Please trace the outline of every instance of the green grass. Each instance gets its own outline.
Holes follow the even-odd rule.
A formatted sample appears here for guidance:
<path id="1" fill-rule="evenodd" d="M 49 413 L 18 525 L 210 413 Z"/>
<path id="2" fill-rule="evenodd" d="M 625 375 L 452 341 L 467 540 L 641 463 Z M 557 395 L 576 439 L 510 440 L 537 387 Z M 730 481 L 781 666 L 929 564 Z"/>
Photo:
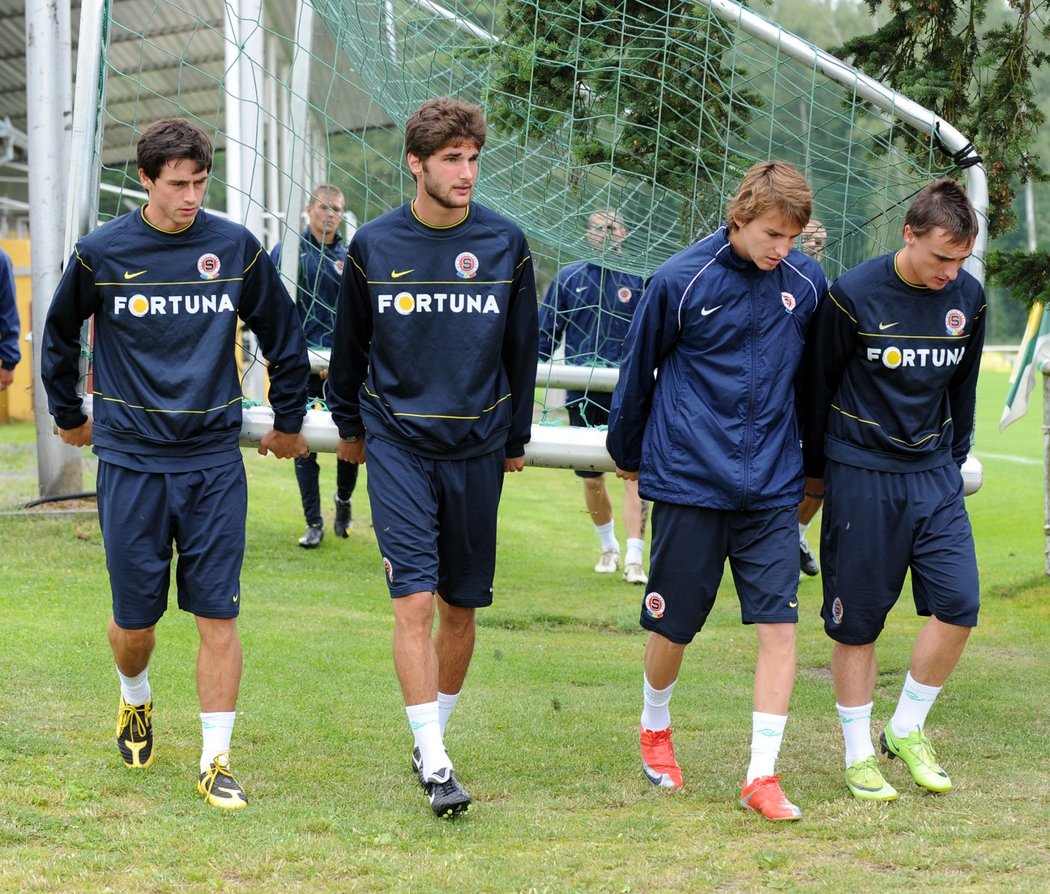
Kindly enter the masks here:
<path id="1" fill-rule="evenodd" d="M 14 512 L 36 493 L 32 426 L 0 427 L 0 525 L 0 891 L 649 892 L 716 891 L 1042 892 L 1050 889 L 1050 685 L 1047 672 L 1050 590 L 1044 571 L 1040 391 L 1030 415 L 1000 436 L 997 424 L 1007 377 L 983 376 L 977 451 L 984 461 L 985 487 L 969 501 L 979 550 L 984 602 L 980 624 L 927 727 L 957 788 L 945 796 L 925 795 L 908 781 L 900 761 L 882 766 L 903 797 L 893 804 L 867 805 L 849 800 L 842 777 L 841 742 L 828 670 L 830 645 L 819 624 L 819 579 L 801 585 L 800 668 L 779 772 L 805 816 L 799 824 L 773 825 L 735 806 L 748 752 L 755 633 L 741 626 L 732 586 L 726 584 L 707 628 L 690 648 L 671 710 L 687 787 L 677 794 L 654 790 L 641 777 L 636 750 L 644 635 L 637 626 L 641 590 L 592 574 L 597 544 L 582 510 L 582 486 L 568 471 L 531 469 L 508 479 L 503 503 L 495 606 L 482 614 L 476 657 L 447 739 L 462 779 L 477 801 L 473 814 L 453 823 L 435 821 L 409 769 L 410 737 L 390 658 L 391 617 L 362 482 L 355 501 L 355 531 L 348 542 L 329 536 L 316 552 L 295 546 L 302 524 L 291 464 L 247 452 L 250 512 L 241 624 L 246 656 L 233 762 L 253 805 L 231 816 L 208 808 L 194 795 L 199 736 L 193 669 L 197 639 L 191 619 L 173 608 L 161 623 L 152 669 L 157 762 L 142 775 L 123 770 L 112 739 L 118 689 L 104 630 L 109 613 L 108 581 L 95 517 Z M 918 625 L 906 592 L 882 636 L 874 718 L 885 723 L 893 709 Z M 334 491 L 334 459 L 323 457 L 322 492 Z"/>

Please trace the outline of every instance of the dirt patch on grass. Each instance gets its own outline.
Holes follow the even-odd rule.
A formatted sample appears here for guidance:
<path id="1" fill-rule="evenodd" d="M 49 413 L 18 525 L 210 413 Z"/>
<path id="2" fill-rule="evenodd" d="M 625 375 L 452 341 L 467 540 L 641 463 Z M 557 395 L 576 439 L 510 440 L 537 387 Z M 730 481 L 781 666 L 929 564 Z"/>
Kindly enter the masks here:
<path id="1" fill-rule="evenodd" d="M 53 501 L 31 505 L 24 505 L 20 507 L 20 511 L 31 514 L 43 514 L 47 515 L 81 513 L 97 513 L 97 500 L 93 497 L 79 497 L 71 499 Z"/>

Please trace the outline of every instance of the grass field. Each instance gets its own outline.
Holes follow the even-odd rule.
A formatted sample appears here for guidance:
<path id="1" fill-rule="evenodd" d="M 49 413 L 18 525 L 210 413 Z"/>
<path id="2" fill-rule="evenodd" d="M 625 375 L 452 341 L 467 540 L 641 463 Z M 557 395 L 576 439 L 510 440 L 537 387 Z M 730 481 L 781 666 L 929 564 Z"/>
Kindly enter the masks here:
<path id="1" fill-rule="evenodd" d="M 641 589 L 593 575 L 596 541 L 583 512 L 581 485 L 568 471 L 529 469 L 506 482 L 495 606 L 483 613 L 474 665 L 446 737 L 460 776 L 477 801 L 473 814 L 451 823 L 434 820 L 408 766 L 411 741 L 390 659 L 391 617 L 362 482 L 354 502 L 355 530 L 348 542 L 329 537 L 312 553 L 296 547 L 302 523 L 292 465 L 246 452 L 251 507 L 240 625 L 247 655 L 232 758 L 253 804 L 232 816 L 206 807 L 194 793 L 199 736 L 193 669 L 197 637 L 191 619 L 173 608 L 160 624 L 152 671 L 157 762 L 142 775 L 123 770 L 112 738 L 118 688 L 104 631 L 110 599 L 96 517 L 17 511 L 36 492 L 32 426 L 0 426 L 0 755 L 0 891 L 578 892 L 989 892 L 1050 891 L 1050 585 L 1044 573 L 1041 389 L 1029 416 L 1001 435 L 997 427 L 1007 376 L 990 372 L 982 378 L 977 450 L 984 463 L 984 488 L 970 500 L 984 588 L 981 624 L 931 716 L 927 729 L 957 787 L 945 796 L 929 796 L 911 784 L 900 761 L 882 767 L 903 796 L 892 804 L 866 805 L 850 800 L 843 783 L 842 745 L 827 666 L 831 648 L 819 621 L 820 579 L 801 584 L 800 667 L 779 772 L 805 816 L 798 824 L 772 825 L 735 804 L 747 761 L 755 633 L 741 626 L 731 585 L 725 585 L 708 626 L 689 650 L 672 706 L 676 744 L 687 782 L 680 793 L 656 791 L 642 778 L 636 753 L 644 636 L 637 626 Z M 906 594 L 880 640 L 880 674 L 873 721 L 881 726 L 893 711 L 918 623 Z M 322 493 L 334 491 L 334 458 L 322 457 Z"/>

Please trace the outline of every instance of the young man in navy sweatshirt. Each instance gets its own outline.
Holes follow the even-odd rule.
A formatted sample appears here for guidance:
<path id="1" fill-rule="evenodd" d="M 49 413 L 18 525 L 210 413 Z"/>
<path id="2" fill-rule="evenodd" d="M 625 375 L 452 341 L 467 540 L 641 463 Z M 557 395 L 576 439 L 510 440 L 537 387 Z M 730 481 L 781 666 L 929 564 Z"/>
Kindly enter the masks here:
<path id="1" fill-rule="evenodd" d="M 229 751 L 242 666 L 242 652 L 236 621 L 241 607 L 239 577 L 244 554 L 247 490 L 240 445 L 242 389 L 234 349 L 241 320 L 255 332 L 268 363 L 274 427 L 262 437 L 258 452 L 289 459 L 309 452 L 301 430 L 309 369 L 305 341 L 295 308 L 269 256 L 247 228 L 201 210 L 212 164 L 212 143 L 199 127 L 183 119 L 165 119 L 150 125 L 137 144 L 138 175 L 149 197 L 145 205 L 103 225 L 76 243 L 44 323 L 41 376 L 62 441 L 73 446 L 92 445 L 98 458 L 98 509 L 112 591 L 113 614 L 107 629 L 121 685 L 116 741 L 126 767 L 147 769 L 154 761 L 152 688 L 147 674 L 158 620 L 166 612 L 173 547 L 177 550 L 176 576 L 179 608 L 194 615 L 201 642 L 196 667 L 203 739 L 198 789 L 209 805 L 230 810 L 247 806 L 247 797 L 230 769 Z M 93 316 L 92 417 L 86 416 L 80 392 L 81 325 Z"/>
<path id="2" fill-rule="evenodd" d="M 414 741 L 412 763 L 438 817 L 451 817 L 469 810 L 471 798 L 458 781 L 444 743 L 444 727 L 460 693 L 474 650 L 476 609 L 492 604 L 496 549 L 496 521 L 504 474 L 523 470 L 525 444 L 530 440 L 537 359 L 537 303 L 530 249 L 519 226 L 472 200 L 487 126 L 478 107 L 446 97 L 425 102 L 406 122 L 405 150 L 416 187 L 414 199 L 359 228 L 351 242 L 339 300 L 329 385 L 332 414 L 340 435 L 339 459 L 368 465 L 368 487 L 372 516 L 394 613 L 394 661 Z M 431 634 L 436 609 L 439 620 L 436 634 Z"/>

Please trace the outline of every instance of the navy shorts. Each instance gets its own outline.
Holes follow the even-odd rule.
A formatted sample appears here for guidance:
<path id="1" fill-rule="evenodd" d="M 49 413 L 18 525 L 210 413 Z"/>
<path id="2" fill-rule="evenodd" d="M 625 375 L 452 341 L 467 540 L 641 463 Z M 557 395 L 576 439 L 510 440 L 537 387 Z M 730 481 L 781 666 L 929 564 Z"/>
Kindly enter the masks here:
<path id="1" fill-rule="evenodd" d="M 612 393 L 591 391 L 586 393 L 577 391 L 567 391 L 567 410 L 571 426 L 593 428 L 603 426 L 607 426 L 611 409 Z M 599 471 L 585 470 L 573 470 L 576 476 L 582 478 L 600 478 L 604 473 Z"/>
<path id="2" fill-rule="evenodd" d="M 235 618 L 240 610 L 239 578 L 244 555 L 247 503 L 247 489 L 243 462 L 239 461 L 197 471 L 175 472 L 143 472 L 99 460 L 97 478 L 98 510 L 112 592 L 114 621 L 123 629 L 144 629 L 156 624 L 167 608 L 173 545 L 177 548 L 176 578 L 179 609 L 207 618 Z"/>
<path id="3" fill-rule="evenodd" d="M 468 608 L 486 607 L 492 603 L 496 552 L 497 513 L 504 479 L 505 449 L 465 460 L 423 458 L 387 441 L 366 435 L 367 479 L 373 525 L 382 557 L 390 596 L 396 598 L 420 592 L 438 592 L 443 600 L 451 605 Z"/>
<path id="4" fill-rule="evenodd" d="M 826 472 L 820 555 L 824 597 L 822 615 L 828 636 L 841 643 L 859 645 L 875 642 L 884 627 L 887 615 L 899 598 L 907 571 L 911 571 L 913 597 L 917 614 L 960 626 L 976 627 L 979 604 L 979 581 L 972 530 L 964 503 L 962 475 L 954 464 L 923 472 L 898 473 L 868 470 L 829 461 Z"/>
<path id="5" fill-rule="evenodd" d="M 728 558 L 741 608 L 742 623 L 798 623 L 798 534 L 796 506 L 756 511 L 728 511 L 654 502 L 652 511 L 652 550 L 649 577 L 640 618 L 641 626 L 679 644 L 688 644 L 703 626 L 713 606 Z"/>

